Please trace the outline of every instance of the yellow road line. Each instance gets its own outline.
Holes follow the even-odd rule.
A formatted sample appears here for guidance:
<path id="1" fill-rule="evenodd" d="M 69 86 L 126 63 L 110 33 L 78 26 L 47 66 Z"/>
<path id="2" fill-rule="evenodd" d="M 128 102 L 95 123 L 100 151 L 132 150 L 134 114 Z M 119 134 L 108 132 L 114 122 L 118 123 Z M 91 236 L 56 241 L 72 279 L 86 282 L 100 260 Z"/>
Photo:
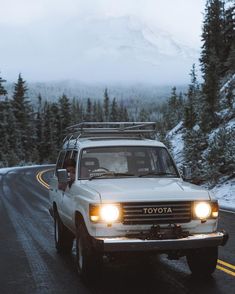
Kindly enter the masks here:
<path id="1" fill-rule="evenodd" d="M 235 270 L 235 266 L 233 265 L 218 259 L 217 262 L 220 264 L 232 269 Z"/>
<path id="2" fill-rule="evenodd" d="M 215 267 L 220 270 L 225 272 L 226 273 L 235 277 L 235 272 L 229 270 L 225 268 L 218 265 Z"/>
<path id="3" fill-rule="evenodd" d="M 43 180 L 42 175 L 47 172 L 52 170 L 54 169 L 46 169 L 48 170 L 44 170 L 37 173 L 36 177 L 39 183 L 45 187 L 45 188 L 49 189 L 49 187 L 50 187 L 48 183 L 47 183 Z"/>

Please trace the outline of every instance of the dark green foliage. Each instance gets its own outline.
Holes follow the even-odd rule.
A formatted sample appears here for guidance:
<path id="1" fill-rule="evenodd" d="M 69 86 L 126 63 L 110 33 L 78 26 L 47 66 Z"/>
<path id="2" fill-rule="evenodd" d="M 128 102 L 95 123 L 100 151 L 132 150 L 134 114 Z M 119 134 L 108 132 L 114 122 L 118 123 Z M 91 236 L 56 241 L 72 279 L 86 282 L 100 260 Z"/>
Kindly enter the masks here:
<path id="1" fill-rule="evenodd" d="M 0 77 L 0 96 L 4 96 L 7 95 L 7 92 L 2 84 L 7 81 L 1 78 L 3 77 Z"/>
<path id="2" fill-rule="evenodd" d="M 182 93 L 181 93 L 178 95 L 176 91 L 176 87 L 173 87 L 172 90 L 171 95 L 167 102 L 167 107 L 165 108 L 164 115 L 164 119 L 166 122 L 166 126 L 167 130 L 169 130 L 173 128 L 181 121 L 183 117 L 184 101 L 182 97 Z"/>
<path id="3" fill-rule="evenodd" d="M 104 118 L 102 106 L 99 100 L 97 103 L 97 108 L 96 121 L 99 122 L 103 122 L 103 116 Z"/>
<path id="4" fill-rule="evenodd" d="M 219 177 L 226 175 L 230 175 L 234 174 L 235 170 L 235 129 L 230 128 L 224 129 L 226 128 L 220 128 L 217 133 L 214 134 L 214 136 L 209 143 L 208 152 L 206 156 L 207 167 L 206 172 L 207 170 L 207 177 L 212 184 L 216 183 Z"/>
<path id="5" fill-rule="evenodd" d="M 224 65 L 224 74 L 229 73 L 234 73 L 235 67 L 235 4 L 232 4 L 225 12 L 224 29 L 223 33 L 225 37 L 224 38 L 224 62 L 223 67 Z"/>
<path id="6" fill-rule="evenodd" d="M 93 120 L 92 109 L 92 104 L 90 98 L 87 99 L 86 114 L 86 119 L 84 120 L 88 121 L 88 122 Z"/>
<path id="7" fill-rule="evenodd" d="M 193 65 L 192 70 L 190 74 L 191 78 L 191 83 L 188 88 L 188 91 L 186 95 L 187 99 L 184 106 L 184 125 L 186 129 L 193 129 L 193 128 L 198 121 L 200 119 L 198 118 L 199 110 L 200 106 L 199 105 L 200 94 L 199 83 L 198 85 L 195 69 L 195 65 Z"/>
<path id="8" fill-rule="evenodd" d="M 60 135 L 62 135 L 64 130 L 69 126 L 71 125 L 71 104 L 69 99 L 64 93 L 61 98 L 60 96 L 58 103 L 59 101 L 59 105 L 60 121 Z"/>
<path id="9" fill-rule="evenodd" d="M 110 121 L 115 122 L 117 122 L 119 120 L 118 117 L 118 107 L 115 97 L 112 102 L 110 116 Z"/>
<path id="10" fill-rule="evenodd" d="M 104 111 L 104 121 L 109 121 L 110 109 L 110 101 L 108 93 L 108 89 L 106 87 L 104 94 L 103 113 Z"/>
<path id="11" fill-rule="evenodd" d="M 229 75 L 233 74 L 235 70 L 235 28 L 234 5 L 231 5 L 225 10 L 225 2 L 221 0 L 207 0 L 203 26 L 202 41 L 203 43 L 200 61 L 204 80 L 203 87 L 203 103 L 204 113 L 202 116 L 202 128 L 204 132 L 208 132 L 219 125 L 217 113 L 221 108 L 221 99 L 219 90 L 221 87 L 221 81 Z"/>
<path id="12" fill-rule="evenodd" d="M 15 155 L 20 159 L 22 163 L 27 162 L 34 162 L 37 158 L 36 137 L 34 113 L 32 106 L 29 101 L 27 95 L 27 90 L 26 83 L 21 76 L 20 73 L 14 88 L 13 98 L 11 101 L 16 127 L 16 132 L 18 132 L 17 139 L 18 137 L 17 148 L 18 154 Z"/>
<path id="13" fill-rule="evenodd" d="M 198 183 L 202 182 L 203 178 L 203 160 L 202 155 L 203 151 L 207 146 L 206 134 L 201 130 L 200 126 L 200 115 L 201 111 L 200 106 L 201 93 L 196 74 L 195 65 L 193 65 L 190 75 L 191 79 L 186 96 L 187 98 L 185 102 L 184 111 L 184 121 L 183 119 L 184 127 L 184 132 L 183 136 L 184 144 L 184 148 L 183 150 L 185 163 L 192 169 L 192 177 L 194 182 Z"/>

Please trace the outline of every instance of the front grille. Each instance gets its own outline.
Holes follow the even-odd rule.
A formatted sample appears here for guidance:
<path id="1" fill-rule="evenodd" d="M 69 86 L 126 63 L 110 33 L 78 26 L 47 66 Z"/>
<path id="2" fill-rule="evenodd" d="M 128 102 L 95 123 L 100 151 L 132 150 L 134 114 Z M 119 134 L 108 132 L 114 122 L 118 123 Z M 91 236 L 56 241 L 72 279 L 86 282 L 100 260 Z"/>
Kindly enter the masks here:
<path id="1" fill-rule="evenodd" d="M 138 224 L 160 224 L 185 223 L 190 222 L 191 218 L 191 206 L 192 208 L 191 202 L 181 202 L 158 202 L 124 203 L 122 204 L 123 212 L 123 224 L 127 225 Z"/>

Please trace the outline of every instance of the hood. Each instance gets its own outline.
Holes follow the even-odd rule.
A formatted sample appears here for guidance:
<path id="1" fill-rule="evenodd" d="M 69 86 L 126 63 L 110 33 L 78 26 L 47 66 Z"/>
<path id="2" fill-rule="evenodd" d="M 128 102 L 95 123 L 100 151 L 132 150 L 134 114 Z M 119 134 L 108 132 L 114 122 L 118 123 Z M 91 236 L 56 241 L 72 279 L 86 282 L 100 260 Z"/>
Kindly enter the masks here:
<path id="1" fill-rule="evenodd" d="M 156 201 L 177 201 L 206 200 L 210 200 L 209 194 L 207 190 L 195 185 L 182 181 L 182 179 L 162 178 L 120 178 L 118 179 L 94 179 L 86 182 L 85 186 L 86 185 L 99 193 L 101 198 L 101 202 L 133 202 Z"/>

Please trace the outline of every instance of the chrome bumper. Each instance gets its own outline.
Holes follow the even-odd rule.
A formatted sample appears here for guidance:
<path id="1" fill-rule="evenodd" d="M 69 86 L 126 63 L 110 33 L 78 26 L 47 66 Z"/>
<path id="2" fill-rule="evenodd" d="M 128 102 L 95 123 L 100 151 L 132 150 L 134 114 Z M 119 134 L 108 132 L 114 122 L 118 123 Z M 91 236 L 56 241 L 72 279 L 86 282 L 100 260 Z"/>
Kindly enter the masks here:
<path id="1" fill-rule="evenodd" d="M 127 238 L 123 237 L 115 238 L 97 238 L 96 240 L 98 244 L 99 250 L 102 250 L 104 252 L 133 252 L 152 251 L 156 251 L 163 252 L 173 250 L 183 250 L 199 248 L 206 247 L 212 247 L 221 245 L 225 245 L 228 239 L 228 233 L 224 232 L 218 232 L 206 234 L 198 234 L 178 239 L 153 240 L 147 240 Z"/>

